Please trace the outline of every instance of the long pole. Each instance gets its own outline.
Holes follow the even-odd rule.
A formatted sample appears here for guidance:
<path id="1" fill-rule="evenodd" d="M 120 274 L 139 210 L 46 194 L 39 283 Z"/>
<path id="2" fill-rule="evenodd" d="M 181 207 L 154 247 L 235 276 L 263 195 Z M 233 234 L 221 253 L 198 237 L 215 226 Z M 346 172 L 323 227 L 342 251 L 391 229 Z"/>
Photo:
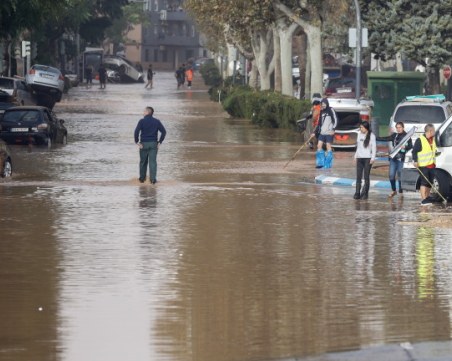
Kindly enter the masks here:
<path id="1" fill-rule="evenodd" d="M 285 169 L 289 163 L 293 160 L 294 160 L 297 155 L 309 142 L 314 136 L 315 135 L 311 135 L 307 141 L 301 146 L 288 162 L 284 165 L 283 169 Z"/>
<path id="2" fill-rule="evenodd" d="M 362 32 L 361 17 L 360 8 L 358 0 L 354 0 L 356 12 L 356 69 L 356 81 L 355 92 L 355 96 L 359 101 L 361 89 L 361 70 L 362 36 Z"/>
<path id="3" fill-rule="evenodd" d="M 445 197 L 441 194 L 436 186 L 432 184 L 429 180 L 422 172 L 417 166 L 416 168 L 418 171 L 431 187 L 443 200 L 443 203 L 446 204 L 447 204 L 447 201 Z"/>

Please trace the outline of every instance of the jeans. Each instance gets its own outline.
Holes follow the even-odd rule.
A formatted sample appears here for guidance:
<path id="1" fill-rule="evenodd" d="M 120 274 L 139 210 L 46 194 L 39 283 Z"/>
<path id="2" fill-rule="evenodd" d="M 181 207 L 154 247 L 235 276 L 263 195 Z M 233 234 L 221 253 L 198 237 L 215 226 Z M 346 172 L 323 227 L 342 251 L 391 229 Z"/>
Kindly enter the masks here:
<path id="1" fill-rule="evenodd" d="M 401 189 L 400 185 L 401 181 L 401 174 L 403 167 L 404 162 L 399 159 L 397 159 L 391 158 L 389 162 L 389 178 L 391 185 L 392 190 L 396 192 L 396 184 L 395 180 L 397 174 L 397 177 L 399 181 L 399 189 Z"/>
<path id="2" fill-rule="evenodd" d="M 365 186 L 364 184 L 364 190 L 366 193 L 369 189 L 370 183 L 370 173 L 372 166 L 372 164 L 370 164 L 370 158 L 356 158 L 357 169 L 356 180 L 356 184 L 361 186 L 361 182 L 364 175 Z"/>
<path id="3" fill-rule="evenodd" d="M 140 164 L 139 168 L 140 176 L 140 180 L 145 180 L 146 177 L 148 162 L 149 164 L 150 181 L 156 181 L 157 167 L 157 162 L 158 142 L 146 142 L 142 143 L 143 147 L 139 150 L 140 158 Z"/>

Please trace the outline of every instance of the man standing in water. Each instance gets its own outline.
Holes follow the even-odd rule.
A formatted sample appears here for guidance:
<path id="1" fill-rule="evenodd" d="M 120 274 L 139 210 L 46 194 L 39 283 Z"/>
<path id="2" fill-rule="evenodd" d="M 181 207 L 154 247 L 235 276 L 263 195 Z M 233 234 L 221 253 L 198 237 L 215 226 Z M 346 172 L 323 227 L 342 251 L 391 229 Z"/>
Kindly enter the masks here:
<path id="1" fill-rule="evenodd" d="M 166 135 L 166 130 L 160 121 L 153 117 L 154 109 L 151 107 L 146 107 L 144 111 L 144 117 L 139 120 L 134 132 L 134 139 L 139 148 L 140 159 L 139 170 L 139 179 L 140 183 L 144 183 L 146 177 L 148 162 L 149 162 L 150 181 L 153 185 L 157 182 L 156 178 L 157 170 L 157 154 L 159 146 L 161 145 Z M 160 137 L 158 140 L 158 134 L 160 131 Z"/>

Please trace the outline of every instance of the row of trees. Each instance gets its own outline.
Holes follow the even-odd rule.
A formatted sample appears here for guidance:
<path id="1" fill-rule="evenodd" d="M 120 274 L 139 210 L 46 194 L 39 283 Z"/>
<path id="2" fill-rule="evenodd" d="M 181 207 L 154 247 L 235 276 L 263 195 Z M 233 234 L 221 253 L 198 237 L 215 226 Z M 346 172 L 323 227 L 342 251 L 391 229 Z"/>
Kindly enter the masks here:
<path id="1" fill-rule="evenodd" d="M 21 40 L 30 40 L 38 45 L 38 60 L 50 64 L 58 64 L 60 55 L 64 52 L 68 56 L 76 56 L 75 41 L 64 41 L 79 35 L 82 44 L 99 46 L 105 38 L 107 30 L 119 43 L 122 33 L 128 28 L 127 15 L 133 22 L 142 21 L 142 18 L 137 18 L 141 4 L 128 4 L 129 0 L 67 0 L 63 1 L 47 0 L 1 0 L 0 5 L 0 41 L 7 50 L 10 44 L 19 44 Z"/>
<path id="2" fill-rule="evenodd" d="M 304 37 L 303 63 L 301 67 L 306 73 L 306 94 L 321 92 L 323 79 L 322 54 L 327 45 L 332 51 L 341 53 L 345 50 L 347 28 L 355 24 L 354 0 L 238 0 L 185 0 L 185 7 L 196 20 L 201 31 L 209 37 L 208 46 L 215 52 L 223 52 L 232 46 L 238 49 L 253 65 L 250 80 L 251 84 L 257 87 L 257 76 L 259 76 L 261 90 L 270 89 L 270 77 L 274 73 L 275 89 L 285 94 L 292 94 L 291 64 L 293 35 L 298 33 Z M 368 52 L 383 60 L 394 59 L 398 53 L 427 67 L 432 91 L 439 91 L 439 68 L 452 59 L 452 0 L 373 0 L 367 1 L 359 0 L 364 26 L 369 29 L 370 38 Z"/>

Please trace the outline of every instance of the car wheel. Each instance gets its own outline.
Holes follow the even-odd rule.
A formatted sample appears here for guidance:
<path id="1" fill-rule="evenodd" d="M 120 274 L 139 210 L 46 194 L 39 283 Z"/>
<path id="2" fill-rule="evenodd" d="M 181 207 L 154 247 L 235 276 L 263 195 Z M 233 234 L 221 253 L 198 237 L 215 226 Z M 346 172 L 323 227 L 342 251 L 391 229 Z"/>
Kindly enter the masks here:
<path id="1" fill-rule="evenodd" d="M 439 201 L 439 202 L 443 201 L 443 197 L 447 199 L 450 190 L 451 180 L 450 176 L 446 173 L 440 170 L 436 170 L 435 175 L 433 181 L 433 186 L 431 192 L 431 196 L 435 201 Z M 440 194 L 437 193 L 439 192 Z"/>
<path id="2" fill-rule="evenodd" d="M 62 98 L 62 93 L 60 92 L 58 92 L 55 97 L 56 102 L 60 102 Z"/>
<path id="3" fill-rule="evenodd" d="M 10 159 L 6 159 L 3 165 L 3 171 L 0 176 L 3 178 L 10 177 L 12 176 L 12 164 Z"/>

